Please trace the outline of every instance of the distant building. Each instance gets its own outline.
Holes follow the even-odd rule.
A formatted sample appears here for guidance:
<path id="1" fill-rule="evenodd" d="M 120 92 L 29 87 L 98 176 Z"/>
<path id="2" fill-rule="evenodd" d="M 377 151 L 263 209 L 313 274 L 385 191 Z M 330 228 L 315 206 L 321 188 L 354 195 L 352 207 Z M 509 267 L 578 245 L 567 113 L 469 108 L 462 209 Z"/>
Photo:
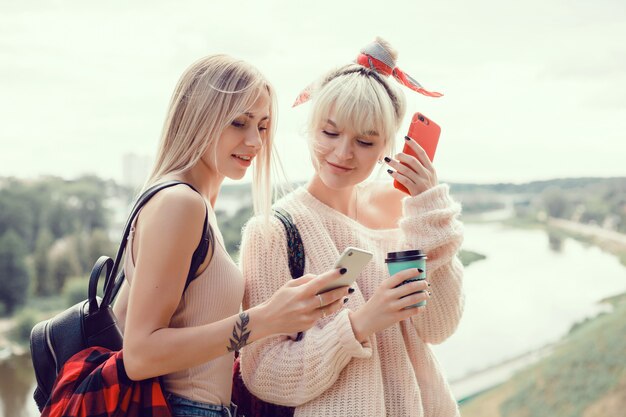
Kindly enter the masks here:
<path id="1" fill-rule="evenodd" d="M 130 187 L 136 190 L 140 188 L 146 181 L 151 167 L 151 158 L 146 155 L 138 155 L 134 153 L 128 153 L 123 155 L 122 178 L 122 184 Z"/>

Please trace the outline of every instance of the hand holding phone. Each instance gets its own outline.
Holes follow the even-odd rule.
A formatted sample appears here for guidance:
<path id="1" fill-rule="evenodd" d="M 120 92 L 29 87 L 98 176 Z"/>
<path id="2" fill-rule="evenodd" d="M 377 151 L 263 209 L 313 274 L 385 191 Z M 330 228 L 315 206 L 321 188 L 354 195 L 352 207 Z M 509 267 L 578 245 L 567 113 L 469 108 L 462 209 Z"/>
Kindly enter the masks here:
<path id="1" fill-rule="evenodd" d="M 348 270 L 341 277 L 320 290 L 319 293 L 323 293 L 340 287 L 352 285 L 354 283 L 364 267 L 370 261 L 373 256 L 373 253 L 357 248 L 351 247 L 347 247 L 334 265 L 335 268 L 345 268 Z"/>
<path id="2" fill-rule="evenodd" d="M 418 112 L 413 115 L 407 136 L 414 140 L 423 148 L 431 162 L 435 159 L 434 158 L 440 135 L 441 129 L 436 123 L 422 114 Z M 403 153 L 416 157 L 418 157 L 408 143 L 404 144 Z M 406 187 L 396 180 L 394 180 L 394 187 L 410 195 L 410 193 Z"/>

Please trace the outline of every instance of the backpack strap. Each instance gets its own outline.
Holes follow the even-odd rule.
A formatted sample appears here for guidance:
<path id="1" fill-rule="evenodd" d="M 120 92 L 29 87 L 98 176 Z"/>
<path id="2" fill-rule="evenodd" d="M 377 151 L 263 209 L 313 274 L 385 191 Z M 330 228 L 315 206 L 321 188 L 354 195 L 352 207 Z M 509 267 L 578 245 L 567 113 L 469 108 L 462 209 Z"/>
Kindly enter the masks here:
<path id="1" fill-rule="evenodd" d="M 286 232 L 288 259 L 289 267 L 292 279 L 300 278 L 304 273 L 305 260 L 304 255 L 304 248 L 300 234 L 292 219 L 291 215 L 283 209 L 275 209 L 274 214 L 282 223 Z"/>
<path id="2" fill-rule="evenodd" d="M 126 223 L 119 248 L 115 260 L 114 264 L 107 276 L 105 283 L 102 305 L 107 305 L 112 303 L 120 289 L 125 279 L 125 274 L 123 270 L 118 272 L 128 239 L 133 221 L 143 207 L 155 194 L 164 189 L 177 185 L 183 184 L 198 192 L 194 187 L 187 183 L 173 180 L 157 184 L 147 189 L 136 201 Z M 192 261 L 185 285 L 185 290 L 194 278 L 198 267 L 202 264 L 214 239 L 213 233 L 208 221 L 208 208 L 206 208 L 203 234 L 200 242 L 192 257 Z"/>
<path id="3" fill-rule="evenodd" d="M 202 235 L 198 246 L 193 254 L 189 270 L 184 289 L 184 292 L 189 285 L 196 277 L 197 270 L 205 260 L 210 248 L 215 248 L 215 240 L 212 229 L 208 221 L 208 209 L 205 202 L 205 216 Z M 185 184 L 192 188 L 197 192 L 190 184 Z"/>
<path id="4" fill-rule="evenodd" d="M 285 228 L 287 245 L 288 261 L 290 272 L 293 280 L 301 277 L 304 275 L 305 259 L 304 246 L 299 232 L 290 214 L 282 209 L 278 208 L 274 210 L 274 214 L 281 222 Z M 303 332 L 299 332 L 295 340 L 300 341 L 303 337 Z"/>

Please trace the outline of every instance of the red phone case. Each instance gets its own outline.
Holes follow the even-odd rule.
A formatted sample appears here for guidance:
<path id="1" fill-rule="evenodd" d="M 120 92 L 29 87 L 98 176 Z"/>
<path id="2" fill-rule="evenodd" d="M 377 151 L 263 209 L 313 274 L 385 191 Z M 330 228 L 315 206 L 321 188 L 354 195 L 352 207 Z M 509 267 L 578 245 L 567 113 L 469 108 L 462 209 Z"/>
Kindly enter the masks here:
<path id="1" fill-rule="evenodd" d="M 415 140 L 425 151 L 431 161 L 433 161 L 441 130 L 440 126 L 433 121 L 422 114 L 418 112 L 413 115 L 407 136 Z M 415 153 L 406 142 L 402 152 L 416 157 Z M 408 194 L 409 194 L 408 190 L 400 183 L 396 180 L 394 180 L 394 187 Z"/>

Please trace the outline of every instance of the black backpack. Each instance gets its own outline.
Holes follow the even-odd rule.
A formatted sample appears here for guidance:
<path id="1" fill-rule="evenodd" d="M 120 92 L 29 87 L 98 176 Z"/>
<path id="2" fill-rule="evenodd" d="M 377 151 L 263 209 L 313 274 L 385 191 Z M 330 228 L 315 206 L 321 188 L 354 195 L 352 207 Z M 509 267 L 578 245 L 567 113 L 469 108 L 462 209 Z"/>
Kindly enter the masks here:
<path id="1" fill-rule="evenodd" d="M 69 358 L 87 347 L 99 346 L 116 351 L 122 349 L 123 337 L 112 309 L 112 303 L 125 279 L 123 269 L 116 275 L 121 263 L 132 223 L 139 211 L 158 191 L 175 185 L 184 184 L 195 190 L 191 185 L 178 181 L 168 181 L 154 186 L 145 191 L 137 200 L 127 221 L 115 261 L 106 256 L 100 257 L 96 262 L 90 275 L 87 296 L 87 300 L 82 301 L 51 318 L 35 325 L 30 334 L 30 350 L 37 383 L 34 398 L 40 412 L 48 401 L 55 381 L 62 367 Z M 208 212 L 204 222 L 204 232 L 200 243 L 193 255 L 185 290 L 195 277 L 195 273 L 206 257 L 209 247 L 214 241 L 211 229 L 208 224 Z M 99 278 L 104 270 L 105 276 L 104 289 L 102 298 L 96 296 Z"/>

